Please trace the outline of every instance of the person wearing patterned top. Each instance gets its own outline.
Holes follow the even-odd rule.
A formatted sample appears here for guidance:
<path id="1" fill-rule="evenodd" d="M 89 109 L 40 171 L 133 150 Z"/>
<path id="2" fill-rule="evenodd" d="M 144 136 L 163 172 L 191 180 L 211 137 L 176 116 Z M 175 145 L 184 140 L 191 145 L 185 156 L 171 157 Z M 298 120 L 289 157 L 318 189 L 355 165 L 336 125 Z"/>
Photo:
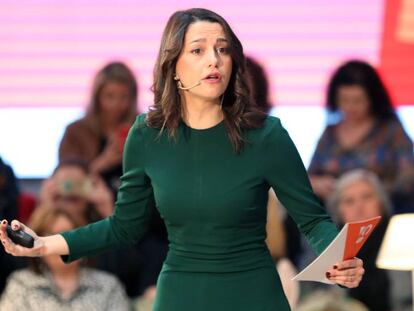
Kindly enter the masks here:
<path id="1" fill-rule="evenodd" d="M 25 310 L 38 311 L 95 311 L 130 310 L 128 298 L 122 289 L 120 282 L 111 274 L 98 270 L 87 268 L 81 268 L 79 272 L 79 282 L 77 290 L 67 297 L 63 296 L 54 282 L 53 277 L 49 271 L 39 275 L 28 269 L 18 270 L 11 274 L 8 280 L 7 286 L 0 301 L 0 310 L 15 311 Z"/>
<path id="2" fill-rule="evenodd" d="M 130 302 L 121 284 L 116 277 L 108 273 L 84 266 L 81 259 L 68 265 L 64 264 L 57 255 L 52 255 L 41 258 L 29 258 L 29 267 L 12 273 L 7 280 L 6 287 L 0 300 L 0 310 L 15 311 L 25 310 L 36 311 L 81 311 L 86 310 L 95 311 L 110 311 L 114 310 L 125 311 L 130 310 Z M 39 234 L 48 235 L 75 228 L 78 224 L 77 219 L 64 209 L 56 205 L 51 207 L 39 206 L 31 217 L 30 224 Z"/>
<path id="3" fill-rule="evenodd" d="M 341 120 L 336 124 L 327 126 L 319 140 L 308 170 L 314 191 L 325 201 L 335 188 L 336 181 L 344 172 L 359 168 L 368 169 L 378 175 L 388 192 L 394 200 L 394 207 L 396 212 L 413 212 L 414 184 L 414 166 L 413 143 L 405 131 L 394 110 L 390 98 L 384 85 L 375 69 L 367 63 L 359 60 L 352 60 L 340 66 L 333 76 L 328 86 L 327 106 L 333 112 L 340 112 Z"/>

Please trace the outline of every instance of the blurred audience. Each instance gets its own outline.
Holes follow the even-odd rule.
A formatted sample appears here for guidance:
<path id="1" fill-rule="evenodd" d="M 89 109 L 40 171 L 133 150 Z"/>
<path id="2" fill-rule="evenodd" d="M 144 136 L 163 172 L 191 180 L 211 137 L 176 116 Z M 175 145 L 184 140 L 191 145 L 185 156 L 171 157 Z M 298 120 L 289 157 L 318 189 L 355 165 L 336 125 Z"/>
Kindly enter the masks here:
<path id="1" fill-rule="evenodd" d="M 370 310 L 360 302 L 352 298 L 345 296 L 338 290 L 332 290 L 330 291 L 317 291 L 308 296 L 304 301 L 299 304 L 298 308 L 294 309 L 296 311 L 378 311 L 374 309 Z"/>
<path id="2" fill-rule="evenodd" d="M 366 220 L 378 216 L 382 216 L 380 223 L 368 239 L 358 254 L 358 257 L 364 261 L 365 275 L 358 288 L 348 289 L 350 297 L 357 299 L 366 305 L 369 310 L 382 311 L 391 311 L 391 287 L 389 275 L 387 270 L 377 268 L 375 262 L 389 221 L 391 210 L 391 203 L 378 177 L 373 173 L 366 170 L 359 169 L 350 171 L 339 178 L 334 191 L 328 201 L 328 209 L 333 218 L 339 226 L 343 226 L 345 223 Z"/>
<path id="3" fill-rule="evenodd" d="M 18 214 L 19 188 L 17 180 L 11 167 L 5 163 L 3 161 L 0 156 L 0 213 L 1 219 L 6 219 L 11 220 L 16 218 Z M 18 258 L 10 256 L 4 252 L 4 248 L 0 248 L 0 293 L 3 291 L 8 277 L 12 271 L 25 266 L 24 261 Z"/>
<path id="4" fill-rule="evenodd" d="M 282 286 L 288 300 L 289 304 L 292 309 L 296 306 L 299 298 L 300 288 L 297 281 L 292 281 L 292 279 L 298 272 L 292 263 L 286 256 L 286 234 L 283 222 L 285 215 L 283 211 L 282 206 L 277 198 L 273 189 L 270 189 L 268 195 L 267 212 L 266 235 L 267 237 L 265 242 L 274 261 L 281 280 Z"/>
<path id="5" fill-rule="evenodd" d="M 86 116 L 74 122 L 67 127 L 59 147 L 59 160 L 72 159 L 81 159 L 86 162 L 92 173 L 100 174 L 115 195 L 120 183 L 119 178 L 122 174 L 122 158 L 123 146 L 129 129 L 137 114 L 137 102 L 138 90 L 136 80 L 131 70 L 124 64 L 120 62 L 112 62 L 103 67 L 97 74 L 93 83 L 91 98 Z"/>
<path id="6" fill-rule="evenodd" d="M 286 256 L 286 234 L 285 229 L 283 223 L 284 215 L 281 204 L 277 198 L 275 193 L 273 189 L 270 189 L 268 195 L 267 212 L 266 235 L 267 235 L 266 242 L 267 246 L 272 257 L 275 262 L 282 258 Z"/>
<path id="7" fill-rule="evenodd" d="M 17 180 L 11 167 L 5 163 L 3 161 L 0 156 L 0 213 L 1 217 L 9 219 L 14 219 L 17 215 L 17 208 L 19 192 Z"/>
<path id="8" fill-rule="evenodd" d="M 83 267 L 80 260 L 74 262 L 70 264 L 64 264 L 59 256 L 55 255 L 42 258 L 29 258 L 29 268 L 16 271 L 9 277 L 6 288 L 0 300 L 0 309 L 11 311 L 30 310 L 34 311 L 57 310 L 130 310 L 130 303 L 122 287 L 116 278 L 107 273 L 90 268 Z M 38 207 L 33 214 L 29 226 L 40 235 L 50 235 L 75 228 L 81 224 L 67 211 L 56 206 Z"/>
<path id="9" fill-rule="evenodd" d="M 100 176 L 89 173 L 87 166 L 82 160 L 63 160 L 55 170 L 52 176 L 43 182 L 40 192 L 40 204 L 50 206 L 58 205 L 67 212 L 79 223 L 85 224 L 102 219 L 112 214 L 114 208 L 113 195 Z M 147 272 L 143 270 L 143 263 L 146 260 L 144 252 L 137 247 L 129 247 L 131 248 L 110 251 L 103 255 L 93 258 L 96 263 L 96 267 L 102 270 L 112 273 L 117 276 L 124 286 L 129 296 L 138 296 L 141 292 L 141 287 L 142 278 L 146 276 Z"/>
<path id="10" fill-rule="evenodd" d="M 246 55 L 246 62 L 247 80 L 249 84 L 251 97 L 252 100 L 257 106 L 260 110 L 268 114 L 272 107 L 269 97 L 270 97 L 269 90 L 269 80 L 266 73 L 265 68 L 256 60 L 252 57 Z"/>
<path id="11" fill-rule="evenodd" d="M 310 164 L 309 173 L 314 190 L 324 202 L 332 194 L 339 176 L 352 169 L 365 168 L 374 172 L 379 176 L 389 194 L 395 202 L 394 207 L 397 213 L 414 211 L 414 166 L 413 143 L 403 128 L 395 112 L 389 95 L 376 70 L 366 62 L 358 60 L 351 60 L 340 66 L 333 75 L 329 83 L 327 95 L 327 106 L 330 111 L 339 113 L 339 120 L 337 124 L 327 126 L 320 139 Z"/>
<path id="12" fill-rule="evenodd" d="M 83 224 L 86 224 L 106 217 L 112 214 L 114 206 L 113 200 L 113 195 L 102 179 L 99 175 L 93 175 L 89 173 L 89 169 L 84 161 L 75 159 L 62 160 L 51 176 L 43 181 L 40 191 L 39 200 L 44 205 L 52 205 L 58 202 L 74 217 Z"/>
<path id="13" fill-rule="evenodd" d="M 390 311 L 392 306 L 390 272 L 376 268 L 375 261 L 390 217 L 393 213 L 414 212 L 414 165 L 413 144 L 403 128 L 393 108 L 389 94 L 375 69 L 365 61 L 353 60 L 345 63 L 336 70 L 329 83 L 327 95 L 327 109 L 339 116 L 338 122 L 327 126 L 318 143 L 309 168 L 312 186 L 324 203 L 340 228 L 347 222 L 363 220 L 381 215 L 382 220 L 358 255 L 364 262 L 365 276 L 358 288 L 347 290 L 349 297 L 342 297 L 336 290 L 323 293 L 313 293 L 296 310 L 334 311 L 361 310 Z M 137 114 L 137 82 L 131 70 L 120 61 L 108 64 L 99 71 L 94 80 L 89 107 L 85 117 L 67 126 L 59 148 L 59 164 L 52 176 L 43 182 L 39 197 L 40 207 L 35 210 L 30 221 L 32 228 L 40 235 L 53 234 L 102 219 L 112 214 L 122 168 L 123 145 L 129 129 Z M 0 251 L 0 292 L 8 282 L 0 301 L 0 310 L 129 310 L 130 306 L 126 294 L 132 297 L 140 296 L 133 305 L 140 310 L 150 309 L 156 294 L 156 281 L 168 248 L 166 229 L 154 205 L 149 232 L 135 248 L 110 252 L 93 260 L 97 267 L 108 272 L 87 268 L 81 260 L 65 266 L 58 256 L 30 259 L 29 268 L 11 272 L 25 265 L 21 261 Z M 284 213 L 274 191 L 270 189 L 267 210 L 267 245 L 281 277 L 283 286 L 292 308 L 296 306 L 299 294 L 298 283 L 287 282 L 297 272 L 290 262 L 298 266 L 302 252 L 300 234 L 291 218 Z M 3 218 L 12 219 L 30 215 L 32 208 L 19 213 L 19 192 L 13 170 L 0 159 L 0 213 Z M 252 100 L 264 113 L 269 113 L 272 107 L 269 98 L 269 82 L 264 68 L 254 58 L 246 57 L 247 73 Z M 126 292 L 115 277 L 106 272 L 114 273 L 124 285 Z"/>

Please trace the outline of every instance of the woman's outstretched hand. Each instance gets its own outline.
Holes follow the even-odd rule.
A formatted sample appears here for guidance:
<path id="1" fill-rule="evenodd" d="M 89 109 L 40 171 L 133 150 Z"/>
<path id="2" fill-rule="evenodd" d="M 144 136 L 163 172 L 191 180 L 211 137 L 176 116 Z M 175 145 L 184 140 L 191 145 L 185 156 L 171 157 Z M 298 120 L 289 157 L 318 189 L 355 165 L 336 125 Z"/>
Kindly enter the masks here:
<path id="1" fill-rule="evenodd" d="M 363 267 L 363 261 L 360 259 L 355 257 L 355 258 L 336 263 L 333 267 L 326 272 L 326 277 L 331 281 L 348 288 L 353 288 L 358 287 L 362 279 L 363 275 L 365 271 Z"/>
<path id="2" fill-rule="evenodd" d="M 8 236 L 7 231 L 7 220 L 3 220 L 0 225 L 0 238 L 6 252 L 14 256 L 18 256 L 35 257 L 43 256 L 45 253 L 45 244 L 43 239 L 37 236 L 37 234 L 32 230 L 18 221 L 14 219 L 11 223 L 12 230 L 16 231 L 20 229 L 29 234 L 34 238 L 34 246 L 31 248 L 24 247 L 13 242 L 11 240 Z"/>

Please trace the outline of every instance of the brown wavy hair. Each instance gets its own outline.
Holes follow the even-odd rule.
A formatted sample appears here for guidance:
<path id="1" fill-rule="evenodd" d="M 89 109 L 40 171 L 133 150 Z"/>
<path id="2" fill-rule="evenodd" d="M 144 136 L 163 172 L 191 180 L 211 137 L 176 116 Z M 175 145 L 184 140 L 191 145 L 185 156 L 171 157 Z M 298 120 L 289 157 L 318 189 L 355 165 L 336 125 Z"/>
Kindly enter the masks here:
<path id="1" fill-rule="evenodd" d="M 245 57 L 243 53 L 243 46 L 228 24 L 221 16 L 209 10 L 197 8 L 187 10 L 175 12 L 168 21 L 163 33 L 161 44 L 154 71 L 154 83 L 152 87 L 154 94 L 154 105 L 150 107 L 146 122 L 150 127 L 160 129 L 160 134 L 167 128 L 170 137 L 175 137 L 179 125 L 182 120 L 182 111 L 181 98 L 174 78 L 177 60 L 184 46 L 185 35 L 189 26 L 197 21 L 205 21 L 220 24 L 229 43 L 233 66 L 229 84 L 224 94 L 222 108 L 224 116 L 224 123 L 230 140 L 236 153 L 240 152 L 244 144 L 243 131 L 249 129 L 261 128 L 266 117 L 265 113 L 261 112 L 252 104 L 245 71 Z"/>
<path id="2" fill-rule="evenodd" d="M 62 216 L 69 220 L 72 224 L 74 229 L 83 225 L 72 215 L 62 207 L 58 205 L 54 206 L 46 205 L 39 205 L 35 210 L 31 216 L 29 222 L 29 227 L 34 231 L 40 236 L 50 235 L 49 231 L 53 223 L 61 216 Z M 28 257 L 28 268 L 37 274 L 43 274 L 45 266 L 43 259 L 40 257 Z"/>
<path id="3" fill-rule="evenodd" d="M 100 94 L 103 88 L 107 83 L 112 82 L 123 84 L 128 87 L 130 94 L 129 108 L 121 121 L 121 122 L 132 123 L 138 113 L 137 110 L 138 86 L 137 81 L 131 69 L 123 62 L 115 61 L 107 64 L 99 70 L 94 79 L 92 89 L 90 101 L 86 117 L 88 123 L 96 133 L 101 134 L 101 117 L 99 99 Z"/>

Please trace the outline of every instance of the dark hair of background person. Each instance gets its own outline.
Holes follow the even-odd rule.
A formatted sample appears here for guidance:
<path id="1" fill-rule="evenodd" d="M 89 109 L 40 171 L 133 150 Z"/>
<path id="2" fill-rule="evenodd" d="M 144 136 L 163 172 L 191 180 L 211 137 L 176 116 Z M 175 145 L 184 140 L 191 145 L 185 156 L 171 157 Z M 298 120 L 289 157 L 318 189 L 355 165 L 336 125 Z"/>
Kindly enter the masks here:
<path id="1" fill-rule="evenodd" d="M 0 156 L 0 215 L 3 219 L 5 218 L 10 220 L 16 218 L 17 214 L 17 208 L 19 192 L 18 183 L 17 179 L 14 174 L 13 169 L 3 161 Z"/>
<path id="2" fill-rule="evenodd" d="M 39 206 L 34 212 L 31 217 L 29 226 L 40 236 L 46 236 L 52 233 L 48 231 L 58 217 L 62 216 L 68 219 L 72 224 L 74 229 L 82 225 L 78 223 L 76 219 L 67 211 L 57 205 L 58 206 Z M 45 265 L 40 257 L 28 257 L 28 268 L 37 274 L 42 274 L 44 265 Z"/>
<path id="3" fill-rule="evenodd" d="M 10 221 L 18 216 L 18 204 L 20 192 L 18 185 L 18 180 L 15 175 L 11 166 L 3 162 L 2 158 L 0 156 L 0 215 L 1 219 L 7 219 Z M 25 267 L 26 263 L 24 259 L 10 256 L 6 253 L 3 247 L 0 251 L 0 295 L 4 289 L 8 277 L 14 270 Z"/>
<path id="4" fill-rule="evenodd" d="M 246 56 L 246 67 L 247 73 L 251 94 L 252 100 L 260 110 L 268 114 L 271 110 L 272 106 L 269 99 L 269 83 L 264 67 L 256 60 L 250 56 Z"/>
<path id="5" fill-rule="evenodd" d="M 242 135 L 243 129 L 252 129 L 262 127 L 266 115 L 253 106 L 251 102 L 247 80 L 245 73 L 245 59 L 242 44 L 224 19 L 216 13 L 205 9 L 196 8 L 183 11 L 178 11 L 171 16 L 164 31 L 159 52 L 154 70 L 154 82 L 152 88 L 154 95 L 154 104 L 150 109 L 147 118 L 147 124 L 151 127 L 160 129 L 160 134 L 166 127 L 170 137 L 175 137 L 177 129 L 182 119 L 182 109 L 179 91 L 174 80 L 176 64 L 184 45 L 185 35 L 189 26 L 198 21 L 205 21 L 220 24 L 229 42 L 230 53 L 233 63 L 233 67 L 229 84 L 225 92 L 222 107 L 226 129 L 235 152 L 240 153 L 244 140 Z"/>
<path id="6" fill-rule="evenodd" d="M 137 111 L 138 87 L 137 81 L 132 71 L 128 67 L 128 66 L 121 62 L 113 62 L 109 63 L 99 70 L 94 79 L 92 88 L 92 92 L 86 117 L 92 124 L 95 131 L 99 132 L 101 127 L 100 124 L 100 111 L 99 98 L 101 91 L 106 84 L 112 82 L 123 84 L 127 86 L 131 93 L 130 106 L 122 121 L 127 122 L 132 122 L 135 118 L 138 112 Z"/>
<path id="7" fill-rule="evenodd" d="M 341 65 L 334 73 L 329 82 L 326 103 L 326 105 L 330 111 L 334 112 L 338 110 L 337 96 L 338 90 L 342 86 L 359 86 L 364 89 L 370 102 L 370 113 L 376 118 L 381 120 L 398 119 L 393 107 L 392 101 L 388 92 L 376 69 L 366 62 L 361 60 L 350 60 Z"/>

